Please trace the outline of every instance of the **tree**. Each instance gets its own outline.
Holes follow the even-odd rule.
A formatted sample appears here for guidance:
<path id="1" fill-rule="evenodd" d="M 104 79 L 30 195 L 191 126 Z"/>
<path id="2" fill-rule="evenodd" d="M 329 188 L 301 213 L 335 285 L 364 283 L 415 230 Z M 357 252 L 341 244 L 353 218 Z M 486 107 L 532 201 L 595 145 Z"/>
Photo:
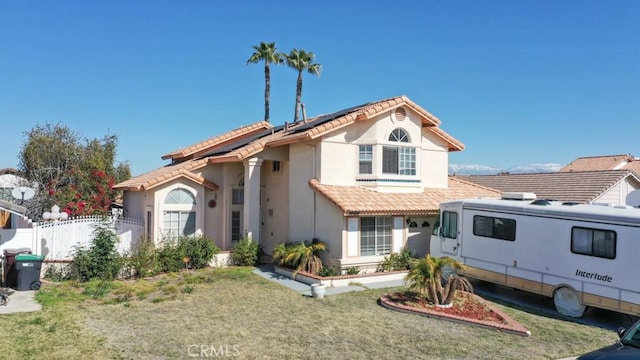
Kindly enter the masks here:
<path id="1" fill-rule="evenodd" d="M 268 43 L 262 42 L 258 46 L 253 46 L 254 52 L 247 61 L 247 65 L 251 63 L 255 64 L 262 61 L 264 62 L 265 84 L 265 115 L 264 120 L 269 122 L 270 118 L 269 109 L 270 111 L 270 63 L 279 64 L 283 62 L 284 54 L 277 50 L 275 42 Z"/>
<path id="2" fill-rule="evenodd" d="M 130 178 L 129 164 L 123 163 L 114 166 L 117 144 L 117 135 L 109 135 L 99 139 L 87 140 L 82 138 L 66 126 L 48 123 L 44 125 L 37 125 L 25 134 L 25 139 L 19 155 L 19 168 L 24 177 L 36 187 L 36 197 L 26 205 L 29 217 L 39 220 L 41 213 L 55 204 L 72 216 L 98 214 L 106 214 L 118 194 L 113 188 L 114 183 Z"/>
<path id="3" fill-rule="evenodd" d="M 473 292 L 473 288 L 468 280 L 458 275 L 457 271 L 462 269 L 463 265 L 454 259 L 447 257 L 433 257 L 429 254 L 424 258 L 420 259 L 412 268 L 407 275 L 405 281 L 410 284 L 409 289 L 417 292 L 423 298 L 435 305 L 447 305 L 452 302 L 457 290 Z"/>
<path id="4" fill-rule="evenodd" d="M 299 114 L 302 92 L 302 73 L 305 71 L 318 77 L 323 67 L 319 64 L 314 64 L 315 55 L 311 52 L 307 52 L 303 49 L 297 49 L 293 48 L 285 58 L 286 64 L 291 68 L 295 69 L 298 73 L 296 91 L 296 97 L 294 117 L 294 122 L 299 121 Z"/>

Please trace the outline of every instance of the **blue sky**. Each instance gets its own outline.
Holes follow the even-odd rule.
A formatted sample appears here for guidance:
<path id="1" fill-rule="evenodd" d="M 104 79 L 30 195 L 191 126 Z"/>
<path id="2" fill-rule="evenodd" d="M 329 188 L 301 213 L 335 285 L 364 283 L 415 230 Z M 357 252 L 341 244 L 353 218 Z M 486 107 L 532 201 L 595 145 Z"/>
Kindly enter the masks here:
<path id="1" fill-rule="evenodd" d="M 281 51 L 299 48 L 314 52 L 323 69 L 319 78 L 305 74 L 302 98 L 309 117 L 392 96 L 405 95 L 441 119 L 443 129 L 466 145 L 465 151 L 450 154 L 451 164 L 479 164 L 499 168 L 536 163 L 565 164 L 578 157 L 632 153 L 640 157 L 640 0 L 595 1 L 390 1 L 363 0 L 310 2 L 286 1 L 33 1 L 4 0 L 0 5 L 0 126 L 0 168 L 17 167 L 19 150 L 25 139 L 24 134 L 37 124 L 59 123 L 90 139 L 112 134 L 119 136 L 118 161 L 128 161 L 134 175 L 165 165 L 161 155 L 264 118 L 264 77 L 262 65 L 245 65 L 253 46 L 262 41 L 276 42 Z M 283 66 L 272 68 L 271 121 L 277 126 L 293 118 L 296 72 Z"/>

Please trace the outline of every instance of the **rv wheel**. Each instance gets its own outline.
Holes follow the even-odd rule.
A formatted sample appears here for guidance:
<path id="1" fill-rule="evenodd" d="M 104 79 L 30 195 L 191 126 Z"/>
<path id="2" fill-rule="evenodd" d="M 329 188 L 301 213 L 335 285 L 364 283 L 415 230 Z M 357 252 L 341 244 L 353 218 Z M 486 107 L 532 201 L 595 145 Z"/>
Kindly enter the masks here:
<path id="1" fill-rule="evenodd" d="M 572 289 L 567 287 L 561 287 L 555 291 L 553 297 L 555 306 L 557 311 L 561 314 L 566 316 L 579 318 L 583 316 L 586 306 L 582 304 L 579 297 L 576 292 Z"/>

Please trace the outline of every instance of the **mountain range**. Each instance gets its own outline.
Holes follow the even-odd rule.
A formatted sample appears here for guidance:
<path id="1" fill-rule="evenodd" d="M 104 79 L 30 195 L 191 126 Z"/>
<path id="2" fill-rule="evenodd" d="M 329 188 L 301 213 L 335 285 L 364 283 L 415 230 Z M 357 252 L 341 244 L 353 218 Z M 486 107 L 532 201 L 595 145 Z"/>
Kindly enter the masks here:
<path id="1" fill-rule="evenodd" d="M 515 174 L 526 173 L 544 173 L 555 172 L 561 169 L 565 165 L 552 163 L 546 164 L 539 164 L 519 165 L 507 168 L 497 168 L 484 165 L 449 164 L 448 171 L 450 175 L 493 175 L 503 173 Z"/>

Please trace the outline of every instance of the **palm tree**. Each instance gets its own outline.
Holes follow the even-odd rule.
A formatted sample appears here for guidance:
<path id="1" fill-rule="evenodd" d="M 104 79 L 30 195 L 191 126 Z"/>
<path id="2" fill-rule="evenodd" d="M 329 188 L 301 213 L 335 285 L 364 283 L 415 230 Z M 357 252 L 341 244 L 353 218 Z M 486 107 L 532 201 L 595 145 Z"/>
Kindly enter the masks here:
<path id="1" fill-rule="evenodd" d="M 323 242 L 315 239 L 311 242 L 291 243 L 281 243 L 274 249 L 273 256 L 273 260 L 279 265 L 288 267 L 298 271 L 305 271 L 309 273 L 316 274 L 322 269 L 322 261 L 319 255 L 321 252 L 326 251 L 326 244 Z"/>
<path id="2" fill-rule="evenodd" d="M 302 90 L 302 73 L 305 71 L 318 77 L 323 67 L 319 64 L 314 64 L 315 55 L 311 52 L 307 52 L 303 49 L 297 49 L 293 48 L 285 58 L 286 64 L 291 68 L 295 69 L 298 73 L 296 91 L 296 97 L 294 117 L 294 122 L 297 122 L 299 118 L 299 110 L 301 102 Z"/>
<path id="3" fill-rule="evenodd" d="M 254 52 L 247 61 L 247 65 L 251 63 L 257 63 L 264 60 L 265 86 L 265 121 L 269 122 L 270 117 L 269 113 L 270 105 L 270 64 L 281 64 L 285 55 L 277 50 L 275 42 L 267 43 L 261 41 L 260 45 L 253 46 Z"/>
<path id="4" fill-rule="evenodd" d="M 463 265 L 454 259 L 447 257 L 436 258 L 429 254 L 414 265 L 407 275 L 405 281 L 410 284 L 409 289 L 418 292 L 421 297 L 436 305 L 447 305 L 451 303 L 457 290 L 473 292 L 473 288 L 468 280 L 458 275 L 457 271 L 463 269 Z M 442 286 L 443 280 L 444 276 L 444 287 Z"/>

